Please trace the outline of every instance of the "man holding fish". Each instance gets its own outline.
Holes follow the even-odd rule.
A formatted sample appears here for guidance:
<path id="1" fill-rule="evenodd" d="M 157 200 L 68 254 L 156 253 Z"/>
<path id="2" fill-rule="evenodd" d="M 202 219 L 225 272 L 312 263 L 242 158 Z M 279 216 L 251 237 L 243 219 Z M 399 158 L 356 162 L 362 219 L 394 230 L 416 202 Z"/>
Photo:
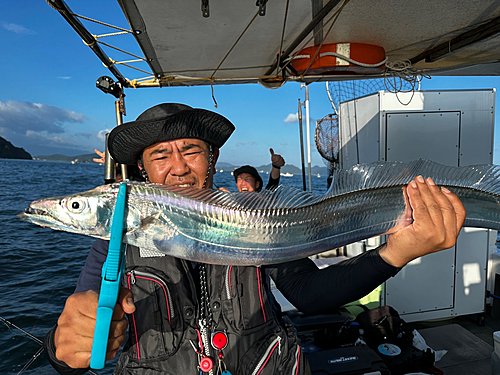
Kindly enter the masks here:
<path id="1" fill-rule="evenodd" d="M 128 245 L 126 255 L 126 271 L 111 324 L 106 360 L 116 357 L 129 332 L 128 339 L 115 370 L 119 374 L 261 374 L 308 374 L 308 366 L 294 332 L 282 324 L 280 311 L 270 292 L 269 283 L 271 277 L 284 296 L 301 311 L 308 314 L 327 313 L 348 302 L 361 298 L 399 271 L 402 267 L 415 258 L 452 247 L 465 220 L 465 209 L 456 194 L 418 176 L 405 189 L 414 219 L 389 236 L 386 245 L 320 271 L 309 258 L 259 267 L 206 264 L 190 261 Z M 230 121 L 216 113 L 179 104 L 165 103 L 148 109 L 134 121 L 115 128 L 109 136 L 108 147 L 116 162 L 131 165 L 138 164 L 148 182 L 193 189 L 211 189 L 220 148 L 235 129 Z M 107 254 L 107 242 L 99 239 L 91 250 L 74 294 L 69 297 L 56 327 L 45 337 L 45 344 L 51 363 L 61 374 L 82 374 L 89 367 L 101 276 L 101 268 Z"/>

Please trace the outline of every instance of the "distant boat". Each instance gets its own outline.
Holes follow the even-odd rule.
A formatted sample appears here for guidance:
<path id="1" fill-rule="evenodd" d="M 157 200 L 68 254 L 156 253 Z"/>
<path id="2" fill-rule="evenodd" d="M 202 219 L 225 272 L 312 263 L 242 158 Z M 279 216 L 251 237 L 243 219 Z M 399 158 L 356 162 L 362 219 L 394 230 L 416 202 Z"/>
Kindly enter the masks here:
<path id="1" fill-rule="evenodd" d="M 319 178 L 322 176 L 318 173 L 317 176 Z"/>
<path id="2" fill-rule="evenodd" d="M 293 174 L 288 172 L 286 173 L 280 173 L 281 176 L 288 177 L 292 177 L 293 175 Z"/>

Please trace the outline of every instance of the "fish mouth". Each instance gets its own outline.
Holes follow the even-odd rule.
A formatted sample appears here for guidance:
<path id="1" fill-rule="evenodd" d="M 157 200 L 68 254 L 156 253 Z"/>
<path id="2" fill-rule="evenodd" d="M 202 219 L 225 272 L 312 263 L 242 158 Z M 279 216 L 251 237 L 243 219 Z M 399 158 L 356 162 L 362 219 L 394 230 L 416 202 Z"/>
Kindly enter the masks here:
<path id="1" fill-rule="evenodd" d="M 47 225 L 59 222 L 46 210 L 29 206 L 23 212 L 18 214 L 17 217 L 18 217 L 25 221 L 37 224 L 43 227 L 47 226 L 42 224 L 47 222 Z"/>
<path id="2" fill-rule="evenodd" d="M 31 215 L 45 216 L 49 216 L 48 212 L 47 211 L 36 208 L 34 208 L 30 206 L 31 207 L 27 207 L 22 214 Z"/>

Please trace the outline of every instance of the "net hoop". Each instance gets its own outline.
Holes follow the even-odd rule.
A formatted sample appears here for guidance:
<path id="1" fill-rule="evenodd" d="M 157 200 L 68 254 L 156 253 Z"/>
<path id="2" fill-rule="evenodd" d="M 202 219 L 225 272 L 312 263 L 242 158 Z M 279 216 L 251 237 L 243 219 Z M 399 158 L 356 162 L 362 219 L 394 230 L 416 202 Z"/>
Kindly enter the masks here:
<path id="1" fill-rule="evenodd" d="M 315 133 L 315 144 L 318 151 L 324 159 L 331 163 L 338 163 L 339 159 L 339 139 L 338 118 L 336 114 L 330 114 L 317 121 Z"/>

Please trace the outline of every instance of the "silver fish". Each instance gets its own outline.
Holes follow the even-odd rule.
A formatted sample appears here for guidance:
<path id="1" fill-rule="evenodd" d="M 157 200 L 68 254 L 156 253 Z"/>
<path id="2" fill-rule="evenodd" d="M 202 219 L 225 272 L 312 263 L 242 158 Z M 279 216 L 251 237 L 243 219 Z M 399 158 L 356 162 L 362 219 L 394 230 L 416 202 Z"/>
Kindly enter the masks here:
<path id="1" fill-rule="evenodd" d="M 284 262 L 302 258 L 364 239 L 395 231 L 413 222 L 410 209 L 403 188 L 416 176 L 432 177 L 436 183 L 455 192 L 463 202 L 467 211 L 465 226 L 488 228 L 500 230 L 500 166 L 482 165 L 455 168 L 420 159 L 409 163 L 393 162 L 380 162 L 355 166 L 347 170 L 335 171 L 332 185 L 325 195 L 319 196 L 288 187 L 279 186 L 275 191 L 264 191 L 260 193 L 226 193 L 221 191 L 184 188 L 153 184 L 127 182 L 126 220 L 123 242 L 145 249 L 195 261 L 215 264 L 248 265 L 260 265 Z M 25 212 L 17 215 L 24 220 L 54 229 L 82 234 L 109 240 L 111 222 L 119 183 L 96 187 L 89 191 L 64 197 L 48 198 L 33 202 Z"/>

